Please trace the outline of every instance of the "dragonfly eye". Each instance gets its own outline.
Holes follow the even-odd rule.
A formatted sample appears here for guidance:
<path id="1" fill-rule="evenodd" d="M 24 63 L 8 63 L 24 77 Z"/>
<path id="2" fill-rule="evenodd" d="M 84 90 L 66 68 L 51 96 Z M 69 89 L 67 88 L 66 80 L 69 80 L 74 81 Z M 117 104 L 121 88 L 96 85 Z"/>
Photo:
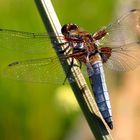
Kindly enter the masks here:
<path id="1" fill-rule="evenodd" d="M 62 34 L 65 35 L 69 35 L 70 32 L 79 30 L 79 27 L 75 24 L 67 24 L 63 25 L 63 26 L 61 30 Z"/>

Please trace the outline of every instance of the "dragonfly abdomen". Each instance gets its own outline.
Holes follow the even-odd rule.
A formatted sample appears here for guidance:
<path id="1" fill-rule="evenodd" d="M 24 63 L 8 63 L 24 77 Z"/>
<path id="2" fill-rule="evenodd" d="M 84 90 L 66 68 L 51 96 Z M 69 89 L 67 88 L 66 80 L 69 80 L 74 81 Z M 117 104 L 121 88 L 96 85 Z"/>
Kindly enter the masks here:
<path id="1" fill-rule="evenodd" d="M 104 119 L 108 125 L 112 130 L 113 127 L 112 118 L 112 114 L 110 102 L 109 96 L 107 88 L 105 81 L 104 71 L 103 69 L 102 62 L 100 61 L 95 62 L 97 63 L 91 64 L 87 64 L 87 69 L 88 71 L 91 84 L 95 99 L 98 107 Z"/>

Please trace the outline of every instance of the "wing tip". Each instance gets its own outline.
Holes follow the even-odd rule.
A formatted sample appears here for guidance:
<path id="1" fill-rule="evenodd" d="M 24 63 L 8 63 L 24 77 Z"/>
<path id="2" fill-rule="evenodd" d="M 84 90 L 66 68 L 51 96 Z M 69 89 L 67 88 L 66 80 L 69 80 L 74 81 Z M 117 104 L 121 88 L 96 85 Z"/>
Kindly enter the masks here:
<path id="1" fill-rule="evenodd" d="M 17 61 L 12 63 L 11 63 L 7 66 L 10 67 L 20 64 L 19 63 L 18 61 Z"/>
<path id="2" fill-rule="evenodd" d="M 131 9 L 130 12 L 133 12 L 140 11 L 140 9 Z"/>

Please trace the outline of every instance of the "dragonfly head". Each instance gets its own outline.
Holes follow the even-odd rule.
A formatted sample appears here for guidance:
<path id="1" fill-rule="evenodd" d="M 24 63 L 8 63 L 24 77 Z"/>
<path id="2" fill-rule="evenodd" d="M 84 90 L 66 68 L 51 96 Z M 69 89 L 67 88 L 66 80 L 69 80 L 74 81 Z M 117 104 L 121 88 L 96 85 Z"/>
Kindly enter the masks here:
<path id="1" fill-rule="evenodd" d="M 65 36 L 69 36 L 71 34 L 76 33 L 79 29 L 78 25 L 70 23 L 71 24 L 67 24 L 63 25 L 62 29 L 61 30 L 62 34 Z"/>

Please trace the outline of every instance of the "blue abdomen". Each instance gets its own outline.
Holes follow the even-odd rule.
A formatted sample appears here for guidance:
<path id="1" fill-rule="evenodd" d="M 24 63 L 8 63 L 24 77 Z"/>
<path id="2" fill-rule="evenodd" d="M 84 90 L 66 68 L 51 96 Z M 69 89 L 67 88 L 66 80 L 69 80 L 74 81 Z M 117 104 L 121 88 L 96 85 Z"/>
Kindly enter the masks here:
<path id="1" fill-rule="evenodd" d="M 87 68 L 91 84 L 95 99 L 100 112 L 101 112 L 102 115 L 104 119 L 108 125 L 111 129 L 113 128 L 112 115 L 111 107 L 110 102 L 109 96 L 105 80 L 104 72 L 103 68 L 102 63 L 101 61 L 97 61 L 96 63 L 92 64 L 87 64 Z"/>

